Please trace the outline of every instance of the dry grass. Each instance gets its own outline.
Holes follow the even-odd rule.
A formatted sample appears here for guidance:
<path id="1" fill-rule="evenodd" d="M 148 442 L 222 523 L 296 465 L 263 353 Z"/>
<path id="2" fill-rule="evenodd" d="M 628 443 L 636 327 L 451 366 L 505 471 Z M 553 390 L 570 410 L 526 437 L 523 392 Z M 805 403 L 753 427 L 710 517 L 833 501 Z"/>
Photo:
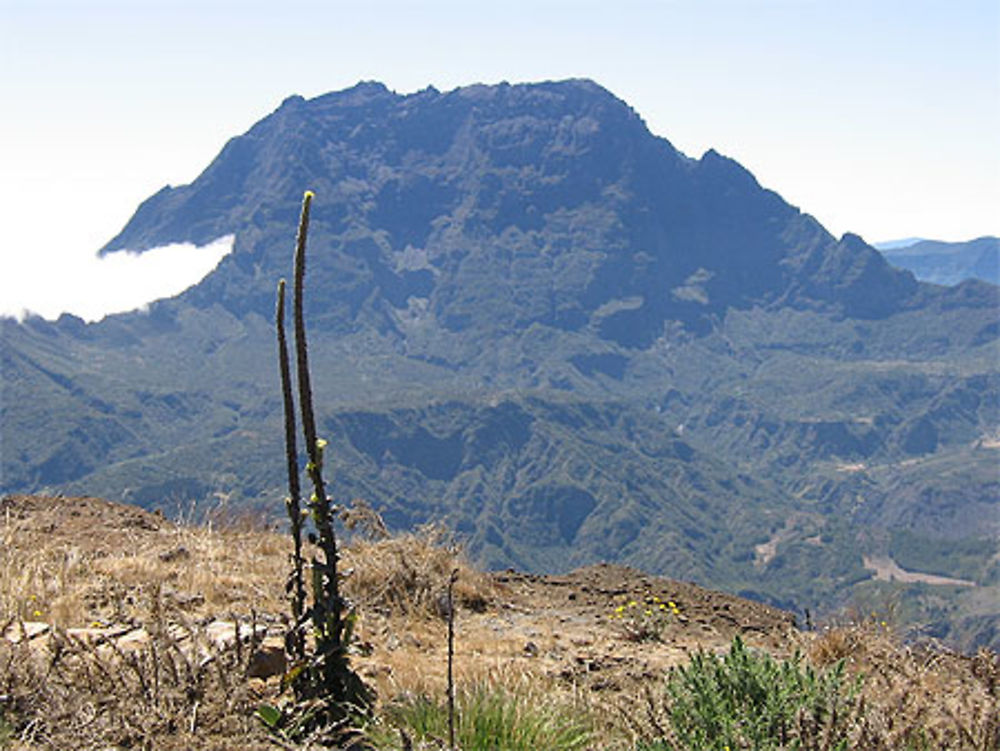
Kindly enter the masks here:
<path id="1" fill-rule="evenodd" d="M 817 637 L 808 650 L 810 659 L 821 668 L 843 659 L 850 674 L 864 677 L 863 691 L 866 707 L 859 729 L 859 747 L 877 749 L 975 749 L 979 751 L 994 751 L 1000 747 L 1000 657 L 984 649 L 972 657 L 937 648 L 901 644 L 891 632 L 875 623 L 866 622 L 832 629 Z"/>
<path id="2" fill-rule="evenodd" d="M 213 617 L 256 619 L 280 631 L 287 607 L 282 588 L 289 571 L 290 540 L 251 518 L 199 525 L 170 523 L 157 516 L 89 499 L 81 519 L 62 509 L 57 499 L 5 500 L 0 507 L 0 633 L 20 621 L 44 621 L 56 627 L 56 636 L 29 644 L 0 641 L 0 726 L 16 724 L 16 748 L 233 748 L 271 747 L 252 716 L 256 702 L 276 696 L 279 684 L 246 679 L 247 651 L 237 654 L 216 648 L 211 660 L 200 629 Z M 443 685 L 443 661 L 436 661 L 428 683 L 422 667 L 430 652 L 443 651 L 443 594 L 452 570 L 460 571 L 455 605 L 482 610 L 496 593 L 489 577 L 472 569 L 436 528 L 425 528 L 413 534 L 373 541 L 360 539 L 344 549 L 344 570 L 352 569 L 344 590 L 359 607 L 356 663 L 387 697 L 408 690 Z M 154 637 L 138 651 L 120 652 L 105 643 L 99 647 L 60 635 L 62 629 L 112 624 L 142 626 Z M 377 645 L 380 662 L 363 656 Z M 182 632 L 165 628 L 182 623 Z"/>
<path id="3" fill-rule="evenodd" d="M 462 556 L 460 548 L 450 543 L 448 533 L 441 527 L 431 525 L 422 527 L 415 532 L 372 541 L 357 540 L 344 551 L 344 569 L 351 572 L 345 584 L 348 595 L 365 611 L 373 611 L 386 615 L 429 616 L 444 617 L 447 612 L 447 584 L 453 571 L 459 572 L 453 595 L 457 607 L 482 612 L 495 599 L 496 589 L 490 577 L 472 568 Z"/>
<path id="4" fill-rule="evenodd" d="M 202 631 L 209 618 L 255 617 L 279 633 L 287 606 L 282 587 L 288 574 L 290 542 L 250 517 L 233 524 L 175 525 L 151 514 L 88 499 L 86 503 L 0 500 L 0 627 L 12 622 L 45 620 L 63 629 L 102 623 L 142 625 L 154 637 L 131 652 L 57 637 L 48 649 L 0 641 L 0 749 L 251 749 L 274 747 L 251 716 L 257 703 L 276 699 L 278 682 L 247 678 L 248 652 L 209 646 Z M 666 642 L 640 646 L 624 640 L 608 621 L 605 605 L 581 605 L 583 581 L 546 588 L 540 579 L 503 584 L 471 567 L 440 530 L 430 527 L 409 535 L 354 540 L 344 548 L 345 591 L 359 610 L 353 664 L 378 691 L 381 709 L 407 697 L 442 698 L 446 686 L 445 595 L 449 575 L 458 569 L 456 678 L 459 687 L 484 687 L 590 717 L 603 749 L 633 749 L 631 730 L 608 709 L 614 705 L 636 716 L 648 689 L 656 690 L 668 665 L 684 661 L 699 637 L 697 623 L 672 631 Z M 865 676 L 863 709 L 854 731 L 861 749 L 918 748 L 993 749 L 1000 747 L 997 696 L 1000 666 L 992 652 L 971 657 L 900 645 L 887 630 L 869 622 L 801 636 L 808 658 L 820 668 L 844 659 L 849 674 Z M 721 644 L 702 641 L 710 650 Z"/>
<path id="5" fill-rule="evenodd" d="M 161 523 L 158 529 L 127 532 L 120 529 L 92 529 L 86 535 L 52 536 L 34 526 L 30 527 L 8 516 L 0 521 L 0 621 L 15 618 L 31 621 L 43 620 L 65 628 L 101 623 L 134 623 L 143 618 L 151 598 L 162 600 L 193 617 L 257 611 L 278 613 L 284 610 L 281 586 L 286 574 L 287 539 L 277 533 Z"/>
<path id="6" fill-rule="evenodd" d="M 7 743 L 14 749 L 121 748 L 176 749 L 271 748 L 251 716 L 256 699 L 245 671 L 251 657 L 250 648 L 221 648 L 208 641 L 203 626 L 211 617 L 238 614 L 248 621 L 254 611 L 275 616 L 283 610 L 281 594 L 286 544 L 284 537 L 260 530 L 171 524 L 154 515 L 135 510 L 123 515 L 115 505 L 89 501 L 84 515 L 60 518 L 57 502 L 5 503 L 0 508 L 0 633 L 18 621 L 44 621 L 55 626 L 51 635 L 31 643 L 0 641 L 0 731 L 6 722 Z M 143 627 L 149 638 L 126 647 L 69 637 L 65 629 L 113 624 Z"/>
<path id="7" fill-rule="evenodd" d="M 11 749 L 27 751 L 31 749 L 161 749 L 168 751 L 245 748 L 251 751 L 273 747 L 251 716 L 257 699 L 245 676 L 251 653 L 249 647 L 218 648 L 195 626 L 181 633 L 167 631 L 164 622 L 150 621 L 145 625 L 152 638 L 131 648 L 110 643 L 94 644 L 56 632 L 45 651 L 25 642 L 16 645 L 0 638 L 0 718 L 7 718 L 16 729 L 9 741 Z"/>

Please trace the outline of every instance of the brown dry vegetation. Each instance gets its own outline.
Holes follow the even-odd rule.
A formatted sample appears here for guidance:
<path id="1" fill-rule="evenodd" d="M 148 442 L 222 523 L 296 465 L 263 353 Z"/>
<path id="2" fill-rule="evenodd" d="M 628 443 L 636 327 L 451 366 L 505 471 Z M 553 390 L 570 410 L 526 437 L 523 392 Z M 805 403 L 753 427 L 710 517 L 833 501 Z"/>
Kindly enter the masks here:
<path id="1" fill-rule="evenodd" d="M 381 709 L 400 697 L 443 697 L 446 683 L 445 588 L 452 571 L 458 568 L 456 680 L 460 687 L 502 687 L 532 703 L 550 705 L 586 718 L 596 734 L 592 748 L 631 749 L 636 737 L 634 723 L 671 666 L 686 662 L 697 649 L 721 653 L 735 636 L 780 658 L 802 650 L 817 667 L 844 660 L 851 675 L 866 675 L 854 738 L 861 748 L 996 748 L 999 669 L 996 655 L 984 652 L 974 657 L 901 646 L 886 629 L 874 623 L 844 626 L 816 634 L 799 632 L 788 614 L 753 602 L 615 566 L 595 566 L 563 576 L 533 576 L 513 572 L 481 573 L 468 566 L 439 530 L 428 528 L 409 535 L 356 540 L 343 551 L 348 593 L 358 609 L 354 665 L 378 693 Z M 260 677 L 255 652 L 267 627 L 271 646 L 282 634 L 290 541 L 252 519 L 206 525 L 175 524 L 148 512 L 96 499 L 14 496 L 0 500 L 0 626 L 13 638 L 23 622 L 47 622 L 56 628 L 32 640 L 0 639 L 0 747 L 19 749 L 263 749 L 277 746 L 251 715 L 261 701 L 273 701 L 281 686 L 278 676 Z M 639 639 L 614 612 L 629 603 L 674 603 L 656 639 Z M 212 641 L 210 623 L 219 619 L 257 624 L 262 632 L 248 643 Z M 103 638 L 111 628 L 145 635 L 143 639 Z"/>
<path id="2" fill-rule="evenodd" d="M 1000 660 L 996 654 L 984 649 L 972 657 L 924 645 L 916 646 L 901 645 L 881 623 L 869 622 L 827 630 L 809 644 L 809 656 L 816 665 L 823 667 L 843 659 L 851 673 L 865 676 L 864 695 L 870 708 L 863 720 L 862 738 L 867 739 L 866 747 L 893 749 L 917 748 L 1000 749 Z"/>

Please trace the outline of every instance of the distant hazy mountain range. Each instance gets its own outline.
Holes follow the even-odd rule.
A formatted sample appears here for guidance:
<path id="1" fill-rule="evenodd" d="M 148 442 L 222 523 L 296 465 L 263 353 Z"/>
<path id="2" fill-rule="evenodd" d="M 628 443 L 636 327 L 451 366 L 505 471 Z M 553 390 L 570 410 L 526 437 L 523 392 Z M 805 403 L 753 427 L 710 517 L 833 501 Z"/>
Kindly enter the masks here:
<path id="1" fill-rule="evenodd" d="M 968 279 L 979 279 L 1000 285 L 1000 238 L 988 236 L 965 242 L 945 242 L 929 240 L 913 239 L 876 245 L 890 263 L 897 267 L 912 271 L 919 280 L 945 285 L 954 285 Z"/>
<path id="2" fill-rule="evenodd" d="M 88 326 L 78 319 L 3 321 L 3 489 L 87 493 L 169 510 L 192 503 L 262 504 L 280 514 L 284 489 L 281 417 L 272 322 L 277 279 L 288 275 L 301 192 L 315 190 L 306 302 L 321 432 L 329 441 L 331 489 L 338 499 L 366 498 L 397 528 L 441 519 L 466 540 L 472 557 L 489 566 L 555 571 L 598 560 L 619 561 L 817 614 L 850 603 L 877 610 L 901 599 L 900 617 L 963 645 L 998 642 L 1000 505 L 998 287 L 975 279 L 949 288 L 920 283 L 853 234 L 836 238 L 733 161 L 711 150 L 694 160 L 651 132 L 629 106 L 589 80 L 527 85 L 474 86 L 400 96 L 373 82 L 309 100 L 294 96 L 226 147 L 191 185 L 165 188 L 145 201 L 104 253 L 235 236 L 235 249 L 203 282 L 175 298 Z M 952 579 L 955 585 L 878 581 L 898 570 Z"/>

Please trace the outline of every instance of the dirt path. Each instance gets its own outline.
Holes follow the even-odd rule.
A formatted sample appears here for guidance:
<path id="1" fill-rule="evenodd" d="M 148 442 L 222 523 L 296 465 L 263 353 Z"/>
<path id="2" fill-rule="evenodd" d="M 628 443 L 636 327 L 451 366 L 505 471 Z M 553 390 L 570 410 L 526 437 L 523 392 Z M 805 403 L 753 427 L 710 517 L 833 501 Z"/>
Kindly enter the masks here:
<path id="1" fill-rule="evenodd" d="M 895 581 L 906 583 L 916 583 L 921 582 L 932 585 L 971 587 L 978 586 L 974 581 L 909 571 L 902 568 L 891 558 L 887 556 L 863 556 L 863 564 L 865 568 L 874 572 L 877 580 L 890 582 Z"/>

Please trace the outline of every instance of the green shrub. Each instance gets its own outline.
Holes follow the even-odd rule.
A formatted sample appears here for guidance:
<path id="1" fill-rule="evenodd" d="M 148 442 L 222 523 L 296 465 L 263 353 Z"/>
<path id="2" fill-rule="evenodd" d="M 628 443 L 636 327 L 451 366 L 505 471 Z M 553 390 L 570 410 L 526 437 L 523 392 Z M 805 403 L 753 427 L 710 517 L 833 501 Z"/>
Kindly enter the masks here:
<path id="1" fill-rule="evenodd" d="M 457 747 L 465 751 L 534 751 L 539 748 L 548 751 L 570 751 L 589 748 L 594 740 L 586 712 L 566 706 L 532 692 L 512 691 L 493 686 L 480 685 L 458 693 L 455 738 Z M 398 701 L 388 707 L 385 716 L 389 723 L 419 741 L 448 738 L 448 705 L 421 695 Z"/>
<path id="2" fill-rule="evenodd" d="M 635 751 L 659 751 L 669 749 L 758 749 L 845 749 L 849 747 L 848 733 L 859 708 L 858 685 L 846 683 L 842 661 L 822 673 L 804 664 L 798 655 L 788 660 L 779 661 L 766 654 L 748 649 L 737 636 L 728 653 L 722 657 L 703 652 L 693 655 L 688 665 L 673 669 L 667 679 L 662 704 L 649 699 L 647 715 L 648 726 L 641 728 L 642 740 Z"/>

